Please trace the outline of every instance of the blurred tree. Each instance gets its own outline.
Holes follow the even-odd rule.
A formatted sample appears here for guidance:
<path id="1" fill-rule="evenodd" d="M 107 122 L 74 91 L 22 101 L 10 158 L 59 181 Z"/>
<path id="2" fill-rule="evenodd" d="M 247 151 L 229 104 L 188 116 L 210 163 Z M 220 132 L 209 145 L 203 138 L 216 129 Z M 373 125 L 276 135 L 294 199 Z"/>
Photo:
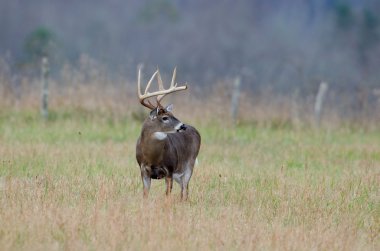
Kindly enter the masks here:
<path id="1" fill-rule="evenodd" d="M 87 54 L 113 70 L 122 71 L 125 75 L 134 79 L 137 63 L 146 63 L 148 73 L 158 65 L 163 72 L 170 73 L 175 64 L 180 68 L 181 78 L 198 85 L 209 86 L 221 79 L 235 77 L 243 69 L 247 69 L 251 73 L 243 76 L 242 83 L 249 88 L 257 89 L 271 87 L 275 91 L 293 93 L 292 87 L 300 88 L 300 95 L 307 92 L 314 92 L 321 80 L 328 80 L 332 88 L 351 89 L 359 83 L 368 84 L 373 83 L 378 84 L 380 59 L 379 32 L 380 0 L 297 0 L 293 1 L 277 0 L 225 0 L 216 2 L 200 0 L 102 0 L 80 1 L 16 0 L 18 1 L 0 1 L 0 57 L 9 51 L 14 61 L 25 63 L 26 68 L 31 66 L 30 62 L 44 55 L 49 54 L 53 74 L 58 65 L 51 59 L 58 56 L 58 60 L 68 59 L 73 63 L 77 62 L 81 54 Z"/>
<path id="2" fill-rule="evenodd" d="M 169 21 L 174 22 L 178 21 L 179 17 L 178 11 L 175 5 L 169 0 L 152 0 L 154 1 L 150 1 L 144 5 L 140 13 L 139 17 L 142 22 L 147 23 L 153 22 L 160 18 L 165 19 Z"/>
<path id="3" fill-rule="evenodd" d="M 379 22 L 378 18 L 372 11 L 368 10 L 364 10 L 363 12 L 361 26 L 359 30 L 360 32 L 359 37 L 360 39 L 358 43 L 359 55 L 360 63 L 365 64 L 365 66 L 368 62 L 368 57 L 370 53 L 370 52 L 379 42 Z"/>
<path id="4" fill-rule="evenodd" d="M 39 27 L 31 32 L 26 38 L 24 44 L 24 50 L 27 56 L 27 60 L 32 63 L 36 63 L 38 61 L 43 57 L 47 57 L 51 60 L 55 59 L 57 55 L 57 40 L 55 34 L 49 29 L 45 27 Z"/>
<path id="5" fill-rule="evenodd" d="M 352 28 L 355 22 L 355 17 L 353 13 L 352 9 L 350 5 L 346 3 L 338 3 L 334 6 L 334 10 L 336 15 L 336 19 L 337 25 L 340 29 L 344 30 L 348 30 Z"/>

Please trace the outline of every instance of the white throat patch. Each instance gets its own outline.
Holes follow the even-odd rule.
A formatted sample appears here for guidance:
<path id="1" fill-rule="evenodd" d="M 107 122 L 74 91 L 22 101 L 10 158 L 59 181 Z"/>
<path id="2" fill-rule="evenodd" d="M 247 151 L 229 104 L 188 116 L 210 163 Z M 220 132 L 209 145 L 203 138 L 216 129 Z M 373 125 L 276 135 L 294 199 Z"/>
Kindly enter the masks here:
<path id="1" fill-rule="evenodd" d="M 162 140 L 166 139 L 167 135 L 166 133 L 162 132 L 155 132 L 154 134 L 153 132 L 153 137 L 158 140 Z"/>

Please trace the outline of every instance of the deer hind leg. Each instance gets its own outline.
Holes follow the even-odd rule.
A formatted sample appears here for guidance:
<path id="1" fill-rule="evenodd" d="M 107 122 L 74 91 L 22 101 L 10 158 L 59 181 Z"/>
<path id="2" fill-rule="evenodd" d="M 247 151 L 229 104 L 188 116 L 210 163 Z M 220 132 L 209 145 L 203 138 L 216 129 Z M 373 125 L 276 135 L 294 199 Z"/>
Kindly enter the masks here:
<path id="1" fill-rule="evenodd" d="M 171 177 L 165 177 L 166 187 L 166 194 L 168 197 L 171 193 L 173 184 L 173 178 Z"/>
<path id="2" fill-rule="evenodd" d="M 192 175 L 192 169 L 189 167 L 187 167 L 182 177 L 181 182 L 181 200 L 182 200 L 186 201 L 188 198 L 189 189 L 188 186 L 190 179 Z"/>
<path id="3" fill-rule="evenodd" d="M 141 168 L 141 174 L 143 185 L 143 197 L 146 198 L 148 197 L 149 192 L 151 184 L 151 180 L 150 176 L 148 172 L 148 169 L 149 167 L 145 165 L 142 165 Z"/>

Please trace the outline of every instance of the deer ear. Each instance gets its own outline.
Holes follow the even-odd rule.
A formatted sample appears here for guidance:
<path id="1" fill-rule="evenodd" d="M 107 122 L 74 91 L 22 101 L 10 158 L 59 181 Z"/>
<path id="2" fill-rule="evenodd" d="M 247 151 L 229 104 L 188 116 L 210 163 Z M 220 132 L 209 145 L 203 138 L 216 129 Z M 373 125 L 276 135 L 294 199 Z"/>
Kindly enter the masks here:
<path id="1" fill-rule="evenodd" d="M 156 118 L 160 108 L 158 107 L 156 108 L 151 111 L 149 116 L 151 120 L 152 120 Z"/>
<path id="2" fill-rule="evenodd" d="M 169 104 L 171 105 L 168 105 L 165 109 L 166 112 L 172 112 L 173 110 L 173 104 Z"/>

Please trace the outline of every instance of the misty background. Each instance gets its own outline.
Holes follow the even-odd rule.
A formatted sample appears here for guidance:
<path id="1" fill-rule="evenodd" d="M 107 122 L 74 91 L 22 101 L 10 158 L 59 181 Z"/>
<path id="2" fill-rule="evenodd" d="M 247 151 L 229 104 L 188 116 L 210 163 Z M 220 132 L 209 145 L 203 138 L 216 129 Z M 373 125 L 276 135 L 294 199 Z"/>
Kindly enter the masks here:
<path id="1" fill-rule="evenodd" d="M 168 76 L 176 65 L 181 82 L 186 81 L 192 86 L 197 86 L 199 94 L 210 90 L 218 83 L 240 77 L 242 81 L 242 89 L 255 95 L 266 93 L 308 99 L 315 96 L 322 81 L 329 83 L 329 101 L 339 106 L 342 113 L 347 111 L 360 112 L 364 110 L 371 115 L 379 113 L 380 77 L 380 0 L 292 0 L 229 0 L 213 1 L 191 0 L 84 0 L 80 1 L 72 0 L 0 0 L 0 73 L 11 75 L 39 75 L 37 67 L 42 56 L 49 57 L 52 76 L 62 85 L 66 85 L 64 80 L 59 81 L 62 70 L 67 65 L 75 67 L 87 60 L 103 67 L 111 80 L 114 75 L 122 76 L 129 81 L 136 81 L 136 66 L 143 63 L 145 74 L 151 74 L 157 66 Z M 113 82 L 108 80 L 105 86 Z"/>

